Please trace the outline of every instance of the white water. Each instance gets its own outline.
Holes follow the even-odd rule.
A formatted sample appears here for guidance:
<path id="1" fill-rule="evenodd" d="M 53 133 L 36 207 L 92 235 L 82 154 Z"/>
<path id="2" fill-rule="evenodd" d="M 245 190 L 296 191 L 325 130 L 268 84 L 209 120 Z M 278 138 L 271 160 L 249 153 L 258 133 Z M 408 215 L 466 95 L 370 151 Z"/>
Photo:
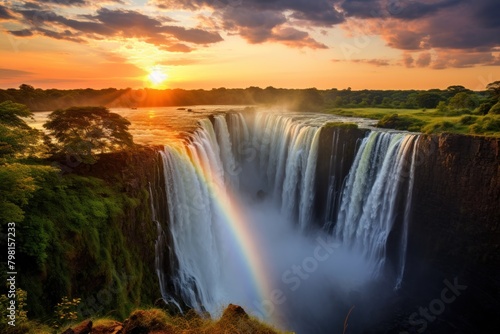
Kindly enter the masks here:
<path id="1" fill-rule="evenodd" d="M 313 330 L 318 333 L 330 331 L 329 322 L 343 320 L 342 314 L 334 321 L 328 311 L 339 311 L 338 301 L 343 300 L 347 303 L 349 293 L 360 288 L 368 280 L 382 277 L 388 257 L 386 248 L 388 237 L 396 221 L 402 223 L 395 286 L 400 286 L 403 279 L 414 167 L 414 148 L 417 136 L 397 133 L 371 132 L 362 142 L 346 182 L 332 237 L 325 232 L 333 227 L 333 220 L 322 230 L 317 229 L 313 217 L 316 169 L 321 128 L 324 118 L 263 112 L 255 115 L 254 124 L 249 124 L 242 115 L 215 116 L 213 123 L 203 119 L 190 142 L 183 147 L 166 147 L 162 153 L 169 213 L 169 227 L 174 241 L 173 250 L 179 266 L 174 269 L 174 291 L 170 291 L 162 284 L 162 292 L 166 301 L 179 298 L 187 305 L 199 311 L 206 310 L 213 316 L 219 315 L 222 308 L 229 303 L 241 304 L 248 312 L 267 318 L 280 316 L 299 333 Z M 250 236 L 261 246 L 260 256 L 272 264 L 267 271 L 269 284 L 286 295 L 286 303 L 266 308 L 254 289 L 251 275 L 247 271 L 245 259 L 234 252 L 240 248 L 230 230 L 230 225 L 217 203 L 220 195 L 235 198 L 241 203 L 254 235 Z M 326 242 L 332 244 L 333 236 L 339 245 L 323 260 L 316 254 L 317 248 Z M 397 216 L 401 212 L 399 201 L 403 201 L 403 218 Z M 223 194 L 214 193 L 214 189 L 222 190 Z"/>

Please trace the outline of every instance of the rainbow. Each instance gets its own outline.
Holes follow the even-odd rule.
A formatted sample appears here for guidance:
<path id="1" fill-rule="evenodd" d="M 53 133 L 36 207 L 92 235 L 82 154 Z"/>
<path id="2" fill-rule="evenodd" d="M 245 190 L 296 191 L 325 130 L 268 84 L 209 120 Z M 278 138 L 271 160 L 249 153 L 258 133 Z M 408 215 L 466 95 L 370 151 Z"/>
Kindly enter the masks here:
<path id="1" fill-rule="evenodd" d="M 199 165 L 195 165 L 195 169 L 198 175 L 207 185 L 209 189 L 214 196 L 214 201 L 220 211 L 224 216 L 226 222 L 234 238 L 240 246 L 239 252 L 242 258 L 247 264 L 248 270 L 254 284 L 254 288 L 260 298 L 259 303 L 270 298 L 272 289 L 269 283 L 270 281 L 267 277 L 268 267 L 265 261 L 265 257 L 261 253 L 261 249 L 256 241 L 250 228 L 250 223 L 243 212 L 235 196 L 229 196 L 228 190 L 220 186 L 221 182 L 214 182 L 211 178 Z"/>
<path id="2" fill-rule="evenodd" d="M 236 250 L 239 256 L 245 264 L 247 271 L 246 275 L 250 277 L 254 292 L 256 296 L 252 302 L 250 313 L 257 316 L 270 323 L 277 326 L 282 327 L 283 325 L 279 315 L 279 306 L 272 302 L 273 290 L 268 276 L 270 266 L 266 261 L 265 254 L 262 253 L 260 246 L 251 229 L 251 223 L 247 218 L 236 196 L 230 196 L 229 190 L 223 185 L 225 183 L 210 172 L 210 170 L 218 170 L 213 166 L 203 168 L 202 164 L 195 163 L 189 147 L 195 148 L 189 144 L 178 147 L 186 153 L 198 177 L 208 188 L 213 197 L 213 202 L 219 211 L 223 216 L 225 222 L 233 238 L 238 246 Z"/>

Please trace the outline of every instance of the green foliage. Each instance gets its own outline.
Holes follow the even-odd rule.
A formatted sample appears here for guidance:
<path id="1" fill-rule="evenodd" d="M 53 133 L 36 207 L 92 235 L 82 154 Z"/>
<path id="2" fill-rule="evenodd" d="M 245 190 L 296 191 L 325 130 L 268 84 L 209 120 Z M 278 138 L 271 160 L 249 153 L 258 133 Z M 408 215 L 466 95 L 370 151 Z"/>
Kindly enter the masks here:
<path id="1" fill-rule="evenodd" d="M 107 108 L 101 107 L 74 107 L 63 110 L 57 110 L 53 112 L 48 116 L 49 120 L 43 126 L 50 131 L 50 135 L 55 139 L 60 146 L 59 149 L 62 153 L 68 154 L 76 158 L 80 161 L 88 163 L 95 163 L 97 160 L 97 153 L 110 152 L 133 146 L 133 141 L 132 136 L 128 131 L 129 121 L 123 117 L 115 113 L 111 113 Z"/>
<path id="2" fill-rule="evenodd" d="M 400 116 L 397 114 L 390 114 L 385 116 L 377 123 L 377 127 L 385 128 L 389 128 L 401 130 L 416 131 L 420 131 L 420 128 L 426 123 L 416 118 L 406 116 Z"/>
<path id="3" fill-rule="evenodd" d="M 485 103 L 481 103 L 474 111 L 475 114 L 484 115 L 486 115 L 489 111 L 493 105 L 493 103 L 491 102 L 483 102 Z"/>
<path id="4" fill-rule="evenodd" d="M 450 107 L 455 110 L 472 110 L 478 106 L 479 105 L 479 101 L 475 94 L 471 93 L 463 92 L 459 92 L 450 99 L 449 104 Z"/>
<path id="5" fill-rule="evenodd" d="M 48 174 L 55 171 L 50 167 L 44 166 L 28 165 L 17 163 L 0 164 L 0 222 L 21 222 L 24 217 L 24 213 L 23 208 L 28 204 L 28 200 L 32 197 L 34 192 L 39 188 L 39 185 Z"/>
<path id="6" fill-rule="evenodd" d="M 411 131 L 433 133 L 445 132 L 467 134 L 479 134 L 487 136 L 500 136 L 500 130 L 496 130 L 495 124 L 500 118 L 498 115 L 489 114 L 488 116 L 456 115 L 453 112 L 443 113 L 437 110 L 429 110 L 425 112 L 417 110 L 407 109 L 399 110 L 397 115 L 393 109 L 373 108 L 353 109 L 334 109 L 327 112 L 338 115 L 354 117 L 362 117 L 374 119 L 379 119 L 378 125 L 383 127 Z"/>
<path id="7" fill-rule="evenodd" d="M 17 288 L 15 295 L 15 308 L 16 306 L 15 315 L 15 321 L 16 325 L 23 323 L 28 321 L 27 313 L 29 313 L 25 310 L 26 306 L 27 296 L 27 292 L 21 289 Z M 2 310 L 2 316 L 0 319 L 0 328 L 2 331 L 9 327 L 8 323 L 10 320 L 6 315 L 6 311 L 10 304 L 11 299 L 8 298 L 7 294 L 2 294 L 4 295 L 0 295 L 0 306 Z"/>
<path id="8" fill-rule="evenodd" d="M 497 102 L 496 104 L 491 107 L 488 113 L 494 115 L 500 115 L 500 102 Z"/>
<path id="9" fill-rule="evenodd" d="M 476 122 L 477 119 L 478 118 L 473 116 L 467 115 L 460 118 L 460 124 L 465 125 L 470 125 Z"/>
<path id="10" fill-rule="evenodd" d="M 490 93 L 493 99 L 498 101 L 500 98 L 500 81 L 494 81 L 496 82 L 489 83 L 486 87 L 487 89 Z"/>
<path id="11" fill-rule="evenodd" d="M 437 111 L 440 113 L 444 113 L 442 114 L 449 112 L 449 109 L 447 105 L 444 101 L 440 101 L 437 106 Z"/>
<path id="12" fill-rule="evenodd" d="M 486 116 L 481 118 L 480 118 L 473 124 L 469 128 L 470 132 L 474 134 L 485 134 L 496 135 L 496 136 L 500 135 L 500 118 L 497 116 L 494 117 Z"/>
<path id="13" fill-rule="evenodd" d="M 133 307 L 142 304 L 143 291 L 150 291 L 152 282 L 148 287 L 142 284 L 146 270 L 141 262 L 141 254 L 137 254 L 124 235 L 127 228 L 122 225 L 126 217 L 126 212 L 148 201 L 147 194 L 139 193 L 136 198 L 127 196 L 121 191 L 123 184 L 115 181 L 115 188 L 108 185 L 100 179 L 69 174 L 64 176 L 54 173 L 45 178 L 29 201 L 29 205 L 25 209 L 25 219 L 18 225 L 19 235 L 19 254 L 23 259 L 20 270 L 24 273 L 20 279 L 30 292 L 30 312 L 37 317 L 48 316 L 47 309 L 59 302 L 65 296 L 79 296 L 83 299 L 79 309 L 84 317 L 114 311 L 116 315 L 125 316 Z"/>
<path id="14" fill-rule="evenodd" d="M 422 108 L 430 108 L 428 109 L 436 108 L 439 102 L 442 98 L 442 97 L 439 93 L 435 92 L 419 92 L 415 97 L 417 107 Z"/>
<path id="15" fill-rule="evenodd" d="M 57 329 L 63 326 L 68 323 L 78 321 L 78 314 L 77 310 L 81 300 L 80 298 L 76 298 L 70 299 L 66 296 L 64 296 L 61 301 L 55 306 L 54 315 L 53 327 Z"/>
<path id="16" fill-rule="evenodd" d="M 422 132 L 429 134 L 436 133 L 448 132 L 452 132 L 455 126 L 453 122 L 447 121 L 438 121 L 427 125 L 422 128 Z"/>
<path id="17" fill-rule="evenodd" d="M 20 157 L 29 154 L 33 154 L 41 137 L 41 132 L 30 128 L 23 118 L 32 117 L 31 111 L 24 105 L 8 101 L 0 103 L 0 162 L 16 157 Z"/>
<path id="18" fill-rule="evenodd" d="M 11 102 L 13 101 L 6 101 L 1 103 L 0 104 L 0 123 L 6 126 L 13 128 L 21 128 L 28 129 L 30 128 L 27 124 L 22 118 L 32 117 L 32 114 L 28 107 L 22 104 Z"/>

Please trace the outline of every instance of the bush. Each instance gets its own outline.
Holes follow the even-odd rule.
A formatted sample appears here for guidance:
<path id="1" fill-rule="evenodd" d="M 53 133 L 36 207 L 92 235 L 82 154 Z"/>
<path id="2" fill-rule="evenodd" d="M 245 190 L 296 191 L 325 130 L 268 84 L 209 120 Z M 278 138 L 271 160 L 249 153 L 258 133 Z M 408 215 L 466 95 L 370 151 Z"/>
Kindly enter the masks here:
<path id="1" fill-rule="evenodd" d="M 500 102 L 497 102 L 496 104 L 492 106 L 488 113 L 488 114 L 499 115 L 500 115 Z"/>
<path id="2" fill-rule="evenodd" d="M 477 117 L 467 115 L 462 117 L 461 118 L 459 122 L 464 125 L 470 125 L 476 122 L 477 118 Z"/>
<path id="3" fill-rule="evenodd" d="M 382 128 L 388 128 L 401 130 L 416 131 L 420 131 L 422 127 L 426 124 L 424 121 L 412 117 L 404 116 L 400 116 L 397 114 L 391 114 L 385 116 L 378 122 L 376 126 Z"/>
<path id="4" fill-rule="evenodd" d="M 429 134 L 436 133 L 449 132 L 455 128 L 453 127 L 455 127 L 453 123 L 448 121 L 440 121 L 433 123 L 429 124 L 424 127 L 423 126 L 422 132 Z"/>
<path id="5" fill-rule="evenodd" d="M 469 129 L 470 132 L 476 134 L 493 134 L 497 135 L 500 134 L 500 119 L 498 118 L 494 118 L 486 116 L 481 119 L 480 119 L 470 126 Z"/>
<path id="6" fill-rule="evenodd" d="M 494 104 L 490 102 L 487 102 L 480 104 L 474 111 L 475 114 L 484 115 L 486 115 L 489 111 L 493 105 Z"/>

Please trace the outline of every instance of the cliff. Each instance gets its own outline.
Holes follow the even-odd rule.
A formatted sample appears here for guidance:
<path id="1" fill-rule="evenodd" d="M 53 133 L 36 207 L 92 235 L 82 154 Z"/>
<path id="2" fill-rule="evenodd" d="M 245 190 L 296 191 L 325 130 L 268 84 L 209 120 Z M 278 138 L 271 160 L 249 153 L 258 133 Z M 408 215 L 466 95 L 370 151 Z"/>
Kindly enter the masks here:
<path id="1" fill-rule="evenodd" d="M 462 296 L 449 308 L 464 316 L 455 320 L 465 331 L 480 332 L 494 317 L 500 306 L 500 140 L 495 138 L 442 134 L 440 135 L 421 135 L 418 144 L 417 159 L 408 252 L 407 269 L 405 280 L 413 296 L 419 296 L 424 305 L 434 298 L 439 298 L 443 286 L 443 280 L 452 281 L 456 278 L 461 285 L 468 286 Z"/>

